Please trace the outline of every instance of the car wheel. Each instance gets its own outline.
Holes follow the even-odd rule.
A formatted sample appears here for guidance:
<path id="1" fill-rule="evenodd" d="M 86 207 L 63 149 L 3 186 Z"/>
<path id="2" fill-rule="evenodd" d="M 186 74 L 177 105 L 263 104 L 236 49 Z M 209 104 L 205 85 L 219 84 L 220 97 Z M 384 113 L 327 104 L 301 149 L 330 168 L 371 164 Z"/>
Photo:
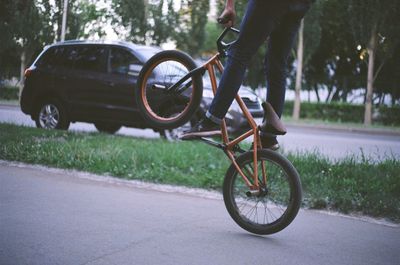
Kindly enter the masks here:
<path id="1" fill-rule="evenodd" d="M 37 108 L 37 111 L 35 119 L 36 126 L 39 128 L 50 129 L 57 129 L 66 130 L 69 128 L 70 122 L 67 116 L 66 110 L 65 109 L 61 102 L 55 99 L 48 99 L 50 100 L 45 100 L 40 103 Z"/>
<path id="2" fill-rule="evenodd" d="M 118 124 L 108 123 L 94 123 L 94 125 L 99 132 L 107 133 L 109 134 L 113 134 L 117 132 L 122 126 Z"/>

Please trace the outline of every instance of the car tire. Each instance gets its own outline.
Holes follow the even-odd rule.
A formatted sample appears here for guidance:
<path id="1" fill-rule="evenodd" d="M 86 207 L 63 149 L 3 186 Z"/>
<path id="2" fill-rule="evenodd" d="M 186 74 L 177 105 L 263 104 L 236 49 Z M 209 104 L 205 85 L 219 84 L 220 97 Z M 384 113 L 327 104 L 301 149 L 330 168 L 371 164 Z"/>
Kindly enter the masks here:
<path id="1" fill-rule="evenodd" d="M 95 122 L 94 125 L 98 131 L 104 133 L 113 134 L 117 132 L 122 126 L 118 124 L 109 123 L 99 122 Z"/>
<path id="2" fill-rule="evenodd" d="M 35 123 L 38 128 L 49 129 L 53 129 L 68 130 L 70 123 L 66 110 L 62 103 L 56 99 L 48 99 L 40 102 L 37 106 L 35 116 Z"/>

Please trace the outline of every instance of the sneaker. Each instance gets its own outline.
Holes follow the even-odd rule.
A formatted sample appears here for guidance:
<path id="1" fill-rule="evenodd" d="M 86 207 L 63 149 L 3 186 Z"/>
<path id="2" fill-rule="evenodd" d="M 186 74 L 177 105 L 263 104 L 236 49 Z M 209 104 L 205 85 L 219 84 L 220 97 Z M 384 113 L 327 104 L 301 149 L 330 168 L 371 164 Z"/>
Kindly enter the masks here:
<path id="1" fill-rule="evenodd" d="M 205 119 L 200 120 L 197 124 L 190 129 L 186 131 L 184 131 L 181 137 L 180 136 L 181 140 L 188 140 L 197 138 L 202 137 L 209 137 L 219 135 L 221 134 L 220 126 L 209 119 L 207 118 L 203 118 Z"/>

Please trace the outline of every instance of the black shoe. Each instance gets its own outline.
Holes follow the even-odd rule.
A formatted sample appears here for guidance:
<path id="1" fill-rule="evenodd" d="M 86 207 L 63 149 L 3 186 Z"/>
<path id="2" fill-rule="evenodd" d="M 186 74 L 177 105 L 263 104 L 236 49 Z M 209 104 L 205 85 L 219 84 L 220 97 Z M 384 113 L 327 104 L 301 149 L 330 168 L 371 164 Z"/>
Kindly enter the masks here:
<path id="1" fill-rule="evenodd" d="M 221 134 L 220 126 L 209 119 L 205 118 L 201 120 L 194 126 L 189 130 L 184 132 L 180 138 L 182 140 L 188 140 L 195 139 L 201 137 L 209 137 L 219 135 Z"/>

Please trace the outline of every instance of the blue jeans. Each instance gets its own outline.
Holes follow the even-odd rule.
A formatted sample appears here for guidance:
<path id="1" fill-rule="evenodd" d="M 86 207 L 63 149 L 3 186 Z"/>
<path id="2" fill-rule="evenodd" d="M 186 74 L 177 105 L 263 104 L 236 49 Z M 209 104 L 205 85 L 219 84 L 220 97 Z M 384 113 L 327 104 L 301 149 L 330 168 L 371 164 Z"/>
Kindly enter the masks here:
<path id="1" fill-rule="evenodd" d="M 291 50 L 297 34 L 301 20 L 310 7 L 310 0 L 249 0 L 246 12 L 240 27 L 240 33 L 237 40 L 229 49 L 225 69 L 223 73 L 215 96 L 206 115 L 216 123 L 220 123 L 226 114 L 236 95 L 243 81 L 246 70 L 252 58 L 256 53 L 259 47 L 269 38 L 267 44 L 268 45 L 264 63 L 267 83 L 267 100 L 272 106 L 279 117 L 282 115 L 286 87 L 287 67 L 287 60 Z"/>

